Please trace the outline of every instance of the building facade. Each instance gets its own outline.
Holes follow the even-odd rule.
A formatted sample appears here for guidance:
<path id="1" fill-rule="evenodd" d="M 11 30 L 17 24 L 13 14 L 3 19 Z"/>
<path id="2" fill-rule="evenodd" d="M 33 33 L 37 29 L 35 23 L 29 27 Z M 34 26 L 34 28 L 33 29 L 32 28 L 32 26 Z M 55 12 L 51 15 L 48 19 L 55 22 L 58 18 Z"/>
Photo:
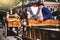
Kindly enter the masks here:
<path id="1" fill-rule="evenodd" d="M 57 11 L 59 10 L 60 12 L 60 0 L 26 0 L 26 4 L 28 2 L 29 3 L 34 2 L 32 3 L 36 2 L 40 1 L 40 2 L 44 3 L 45 6 L 49 8 L 48 9 L 52 12 Z"/>
<path id="2" fill-rule="evenodd" d="M 39 1 L 43 3 L 44 3 L 45 6 L 49 8 L 48 9 L 52 12 L 57 11 L 59 10 L 60 12 L 60 0 L 24 0 L 24 5 L 27 5 L 31 3 L 39 2 Z M 22 2 L 20 2 L 18 6 L 21 6 L 22 4 Z"/>
<path id="3" fill-rule="evenodd" d="M 48 7 L 51 12 L 58 11 L 59 10 L 60 12 L 60 0 L 39 0 L 43 3 L 44 3 L 45 6 Z"/>

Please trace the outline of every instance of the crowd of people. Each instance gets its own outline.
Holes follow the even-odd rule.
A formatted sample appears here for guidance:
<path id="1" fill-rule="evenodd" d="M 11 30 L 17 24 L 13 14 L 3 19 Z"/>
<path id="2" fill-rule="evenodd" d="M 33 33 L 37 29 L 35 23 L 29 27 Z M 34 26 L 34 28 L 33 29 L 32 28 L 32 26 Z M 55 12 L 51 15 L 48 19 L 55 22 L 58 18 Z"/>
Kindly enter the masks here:
<path id="1" fill-rule="evenodd" d="M 49 19 L 53 19 L 53 17 L 51 13 L 47 7 L 45 7 L 43 3 L 41 3 L 38 5 L 37 3 L 33 3 L 30 7 L 26 8 L 26 10 L 25 11 L 21 11 L 19 8 L 15 9 L 13 9 L 13 15 L 14 15 L 18 16 L 16 15 L 20 16 L 21 19 L 25 18 L 30 19 L 39 19 L 41 21 Z M 7 18 L 9 15 L 7 11 L 7 13 Z"/>
<path id="2" fill-rule="evenodd" d="M 42 5 L 42 3 L 38 5 L 35 3 L 36 4 L 31 4 L 33 5 L 29 8 L 28 8 L 27 12 L 28 16 L 28 19 L 32 18 L 35 19 L 39 19 L 41 21 L 49 19 L 53 19 L 53 17 L 51 13 L 48 8 L 45 7 L 43 3 Z"/>
<path id="3" fill-rule="evenodd" d="M 45 5 L 43 3 L 37 4 L 37 3 L 33 3 L 31 6 L 28 7 L 25 7 L 25 8 L 24 7 L 22 11 L 20 7 L 19 8 L 17 7 L 17 8 L 12 9 L 12 15 L 15 15 L 17 17 L 18 15 L 22 21 L 22 19 L 28 19 L 29 20 L 29 19 L 39 19 L 39 21 L 47 20 L 47 19 L 54 19 L 54 16 L 56 17 L 56 16 L 59 15 L 60 12 L 53 12 L 52 14 L 51 11 L 47 7 L 45 7 Z M 10 13 L 10 11 L 8 11 L 5 13 L 5 16 L 7 18 L 9 17 L 9 15 L 11 15 Z M 0 20 L 5 20 L 3 19 L 2 15 L 1 15 Z M 57 15 L 54 14 L 57 14 Z M 59 19 L 59 16 L 58 19 Z M 1 14 L 1 13 L 0 13 Z M 57 13 L 58 13 L 58 14 Z M 56 19 L 56 18 L 55 18 Z"/>
<path id="4" fill-rule="evenodd" d="M 0 23 L 2 22 L 3 23 L 3 25 L 6 25 L 4 24 L 5 22 L 4 21 L 6 21 L 6 19 L 5 18 L 9 18 L 9 15 L 15 15 L 15 17 L 18 17 L 19 15 L 21 21 L 26 21 L 31 19 L 38 20 L 38 21 L 43 21 L 48 19 L 52 19 L 53 20 L 54 19 L 54 16 L 57 17 L 57 19 L 59 19 L 60 20 L 59 17 L 60 17 L 60 14 L 57 14 L 60 13 L 60 12 L 57 11 L 56 12 L 53 12 L 53 14 L 51 12 L 47 7 L 45 7 L 43 3 L 37 4 L 37 3 L 33 3 L 30 7 L 27 7 L 22 10 L 20 10 L 20 7 L 15 9 L 12 9 L 12 14 L 10 14 L 10 11 L 4 12 L 4 15 L 3 15 L 3 12 L 0 12 Z M 10 31 L 12 31 L 12 28 L 8 29 L 10 33 Z M 25 24 L 25 22 L 23 24 Z M 56 14 L 55 14 L 56 13 Z M 1 15 L 2 14 L 2 15 Z M 4 15 L 5 15 L 5 16 Z M 4 17 L 3 17 L 4 16 Z M 1 24 L 0 24 L 1 25 Z M 10 29 L 11 29 L 11 30 Z M 13 34 L 12 34 L 13 35 Z M 15 34 L 16 35 L 16 34 Z M 25 35 L 25 34 L 24 35 Z"/>

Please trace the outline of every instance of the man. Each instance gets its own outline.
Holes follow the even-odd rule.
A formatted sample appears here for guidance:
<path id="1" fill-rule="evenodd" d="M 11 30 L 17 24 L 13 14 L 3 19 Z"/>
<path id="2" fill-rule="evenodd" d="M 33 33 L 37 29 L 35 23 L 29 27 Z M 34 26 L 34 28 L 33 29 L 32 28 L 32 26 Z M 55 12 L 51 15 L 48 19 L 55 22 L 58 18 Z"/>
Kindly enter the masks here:
<path id="1" fill-rule="evenodd" d="M 60 11 L 56 10 L 58 11 L 53 12 L 52 15 L 54 16 L 54 20 L 58 19 L 59 21 L 60 19 Z"/>
<path id="2" fill-rule="evenodd" d="M 31 7 L 27 9 L 28 19 L 39 19 L 39 16 L 42 17 L 42 14 L 40 14 L 40 9 L 36 3 L 34 3 L 34 5 L 33 3 Z"/>
<path id="3" fill-rule="evenodd" d="M 45 7 L 43 3 L 39 3 L 41 4 L 39 6 L 42 12 L 43 16 L 43 20 L 52 19 L 53 19 L 53 17 L 51 13 L 48 8 Z"/>

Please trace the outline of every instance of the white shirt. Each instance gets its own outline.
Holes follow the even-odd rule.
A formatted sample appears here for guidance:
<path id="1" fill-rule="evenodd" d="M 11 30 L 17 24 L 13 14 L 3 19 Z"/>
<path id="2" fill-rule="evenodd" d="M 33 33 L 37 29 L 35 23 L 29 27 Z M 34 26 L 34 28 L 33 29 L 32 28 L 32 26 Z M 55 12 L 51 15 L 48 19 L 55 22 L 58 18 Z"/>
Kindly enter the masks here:
<path id="1" fill-rule="evenodd" d="M 34 15 L 36 15 L 38 8 L 39 7 L 33 7 L 32 5 L 31 9 Z M 27 11 L 28 14 L 31 12 Z M 29 10 L 29 9 L 28 8 L 28 10 Z"/>

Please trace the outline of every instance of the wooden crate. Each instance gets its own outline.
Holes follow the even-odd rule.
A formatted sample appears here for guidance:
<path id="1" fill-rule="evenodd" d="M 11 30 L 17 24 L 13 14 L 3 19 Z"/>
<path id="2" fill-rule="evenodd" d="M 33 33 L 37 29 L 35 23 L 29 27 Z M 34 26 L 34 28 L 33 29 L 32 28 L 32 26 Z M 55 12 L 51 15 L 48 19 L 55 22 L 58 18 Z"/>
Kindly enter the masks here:
<path id="1" fill-rule="evenodd" d="M 21 27 L 21 23 L 19 19 L 20 18 L 7 18 L 8 23 L 8 27 Z"/>

